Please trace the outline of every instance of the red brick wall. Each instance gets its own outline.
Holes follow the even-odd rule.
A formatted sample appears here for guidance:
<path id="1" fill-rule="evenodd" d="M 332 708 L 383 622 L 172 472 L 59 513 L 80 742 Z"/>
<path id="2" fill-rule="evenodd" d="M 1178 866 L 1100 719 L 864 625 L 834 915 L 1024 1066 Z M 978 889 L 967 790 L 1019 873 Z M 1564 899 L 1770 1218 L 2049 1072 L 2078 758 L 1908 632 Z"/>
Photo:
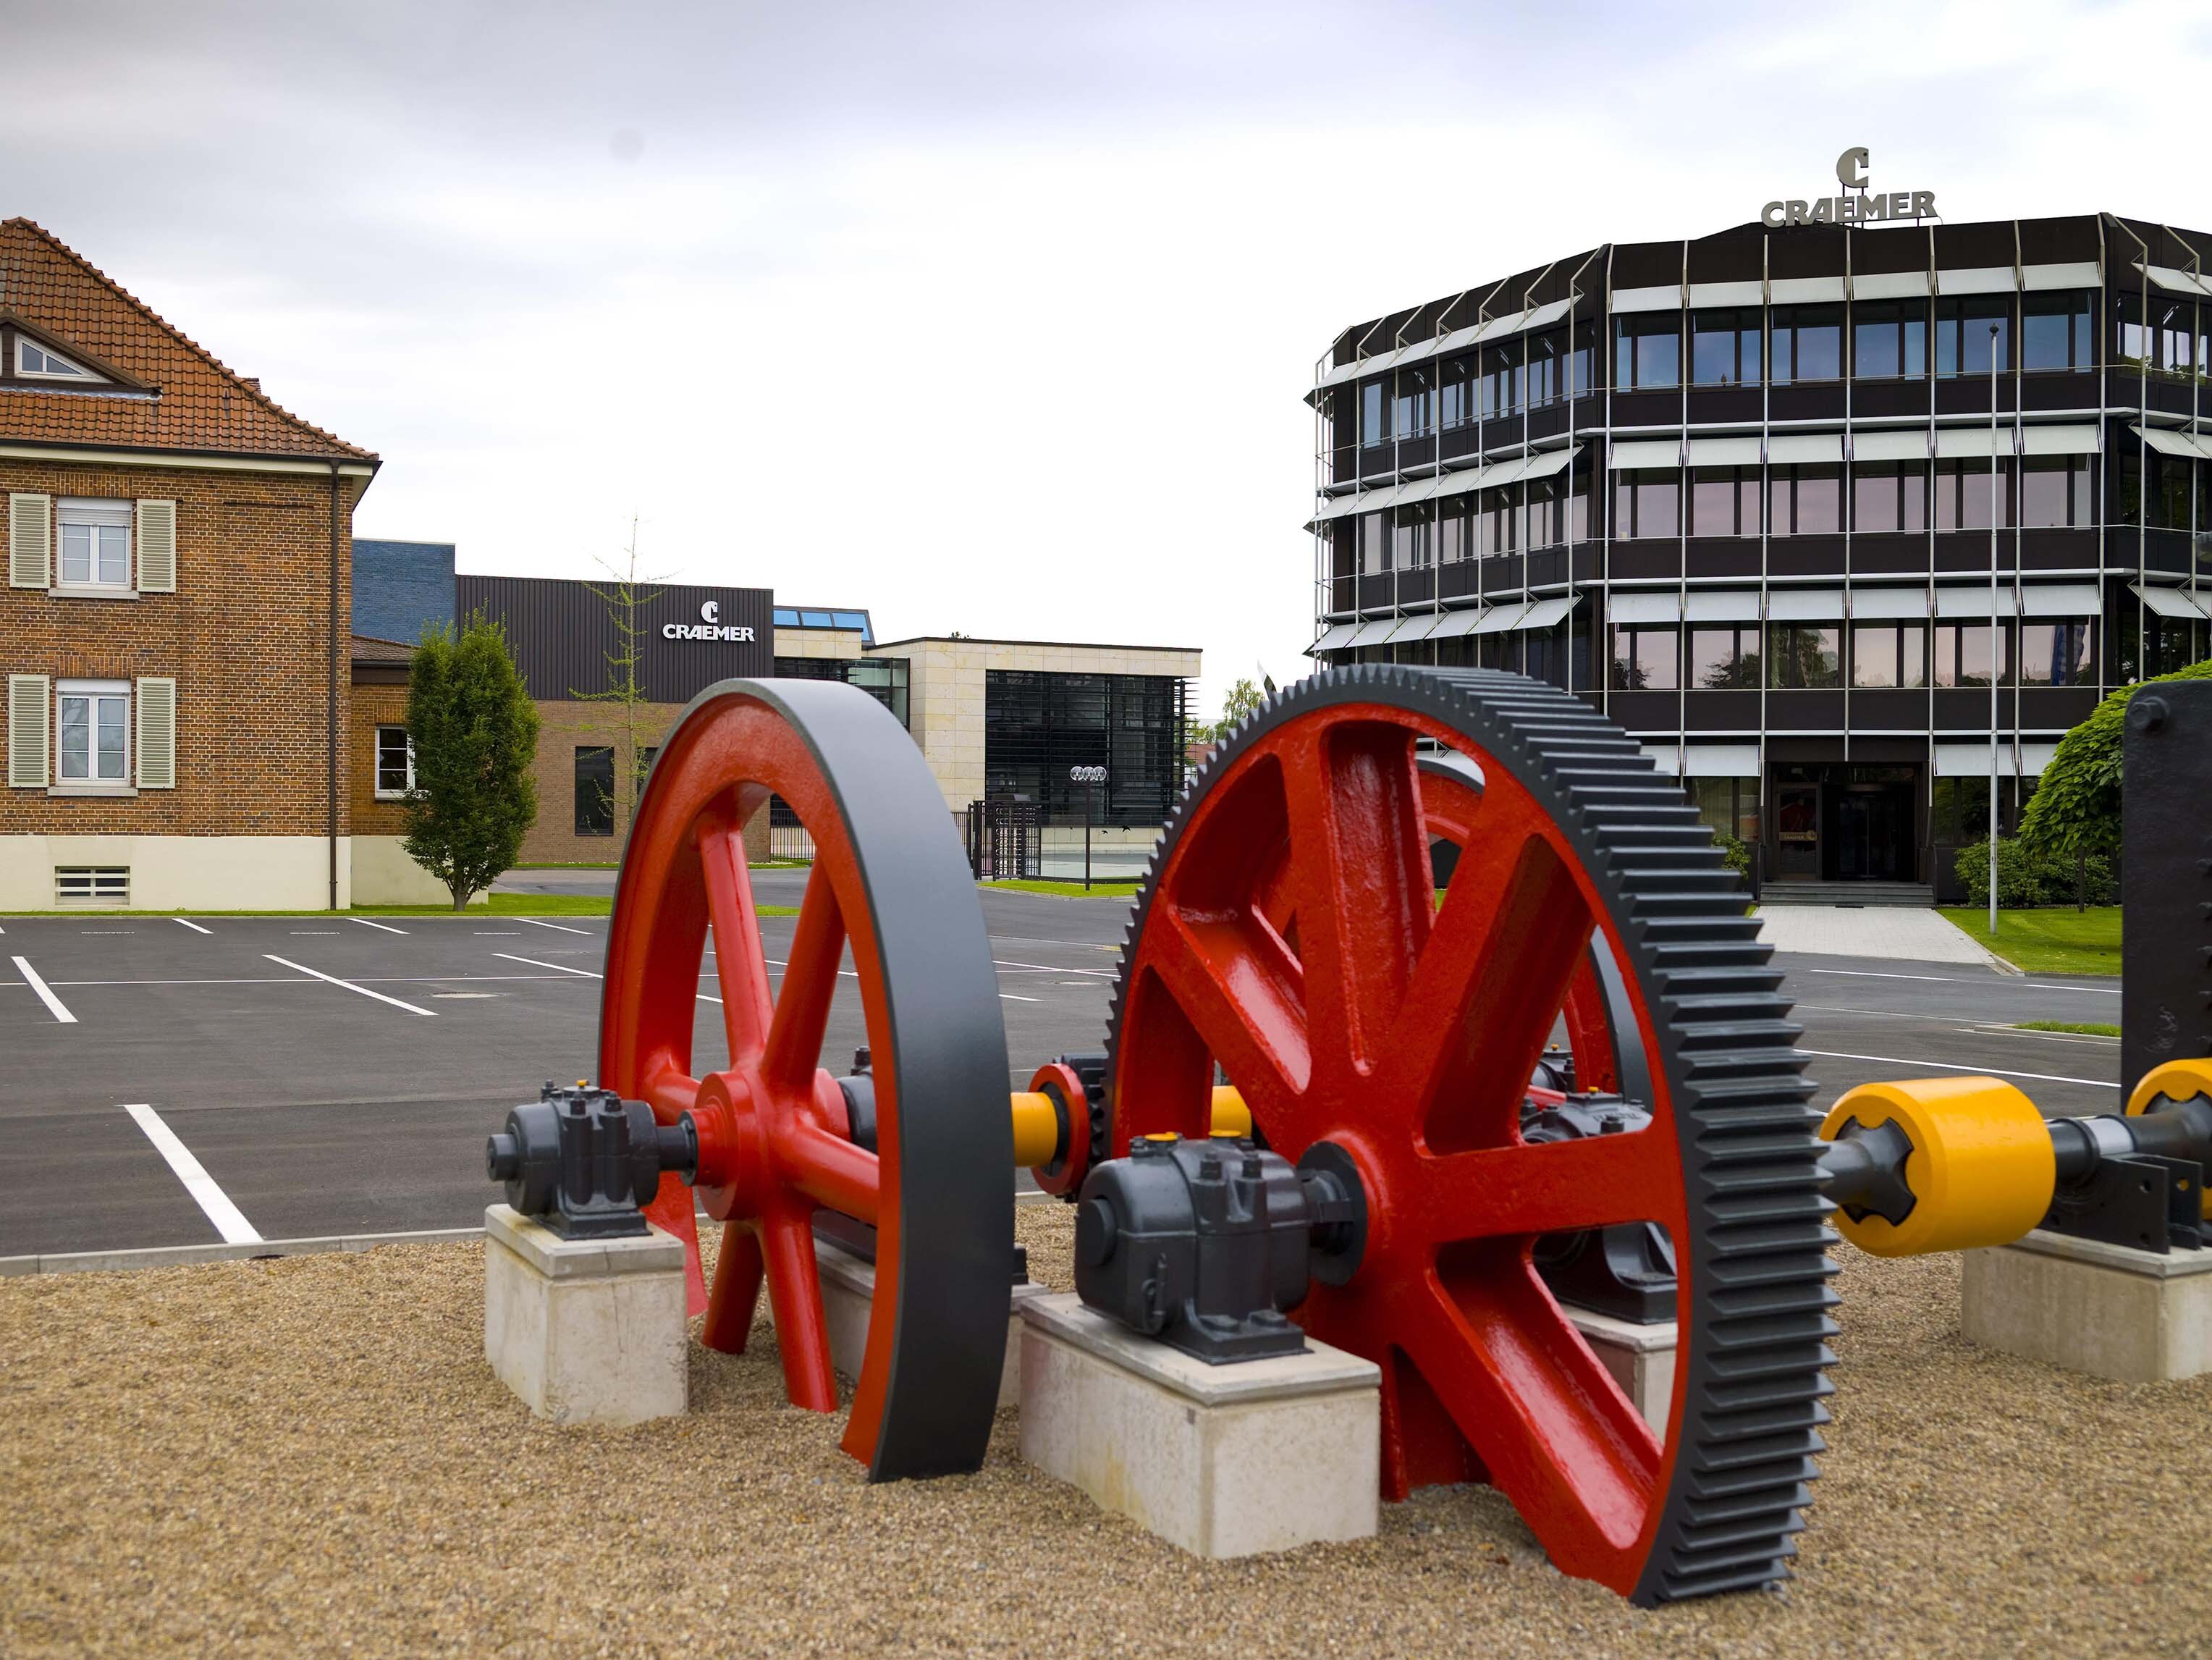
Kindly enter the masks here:
<path id="1" fill-rule="evenodd" d="M 177 682 L 176 787 L 127 798 L 56 798 L 39 789 L 0 788 L 0 833 L 288 836 L 325 834 L 331 483 L 324 477 L 0 460 L 0 548 L 6 546 L 9 493 L 176 502 L 176 593 L 128 599 L 52 598 L 42 591 L 0 586 L 0 673 L 42 674 L 56 679 L 172 676 Z M 349 515 L 366 480 L 342 479 L 337 604 L 341 623 L 337 683 L 339 733 L 349 732 Z M 348 834 L 349 794 L 341 771 L 337 834 Z"/>
<path id="2" fill-rule="evenodd" d="M 374 797 L 376 728 L 381 725 L 404 726 L 409 688 L 401 684 L 355 684 L 351 689 L 351 716 L 346 754 L 346 790 L 352 834 L 366 836 L 404 834 L 406 827 L 402 803 Z"/>

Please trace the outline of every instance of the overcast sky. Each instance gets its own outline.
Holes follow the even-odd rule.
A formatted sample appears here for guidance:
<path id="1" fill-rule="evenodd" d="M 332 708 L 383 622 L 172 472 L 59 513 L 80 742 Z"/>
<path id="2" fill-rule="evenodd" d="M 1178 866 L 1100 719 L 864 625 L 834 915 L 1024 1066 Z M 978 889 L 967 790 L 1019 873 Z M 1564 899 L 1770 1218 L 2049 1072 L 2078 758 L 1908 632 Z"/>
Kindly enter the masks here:
<path id="1" fill-rule="evenodd" d="M 33 216 L 295 411 L 385 458 L 356 520 L 357 534 L 456 541 L 465 571 L 582 575 L 621 556 L 636 514 L 644 575 L 773 587 L 781 599 L 872 607 L 880 638 L 921 633 L 1202 646 L 1208 709 L 1237 674 L 1299 675 L 1311 633 L 1312 366 L 1341 325 L 1605 241 L 1698 235 L 1750 218 L 1769 198 L 1829 194 L 1839 150 L 1869 145 L 1877 189 L 1930 188 L 1951 220 L 2106 210 L 2212 228 L 2196 112 L 2212 21 L 2203 4 L 1655 4 L 979 3 L 283 4 L 1 0 L 9 70 L 0 107 L 0 214 Z"/>

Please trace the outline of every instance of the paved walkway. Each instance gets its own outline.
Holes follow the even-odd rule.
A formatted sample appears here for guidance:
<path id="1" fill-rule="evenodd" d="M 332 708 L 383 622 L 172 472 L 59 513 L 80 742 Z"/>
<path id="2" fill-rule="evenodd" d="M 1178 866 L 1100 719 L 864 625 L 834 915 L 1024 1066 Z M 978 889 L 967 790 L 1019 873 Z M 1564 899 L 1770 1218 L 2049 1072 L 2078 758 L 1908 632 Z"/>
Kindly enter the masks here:
<path id="1" fill-rule="evenodd" d="M 1778 951 L 1929 963 L 1993 964 L 1996 958 L 1933 909 L 1902 907 L 1782 906 L 1757 911 L 1762 923 L 1761 939 Z"/>

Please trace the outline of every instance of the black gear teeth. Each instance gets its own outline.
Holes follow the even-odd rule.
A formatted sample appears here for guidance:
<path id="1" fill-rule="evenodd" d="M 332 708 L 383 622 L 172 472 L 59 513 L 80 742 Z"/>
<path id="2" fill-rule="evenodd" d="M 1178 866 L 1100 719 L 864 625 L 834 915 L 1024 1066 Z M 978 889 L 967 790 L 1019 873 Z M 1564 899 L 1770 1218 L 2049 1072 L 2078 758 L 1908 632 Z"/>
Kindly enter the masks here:
<path id="1" fill-rule="evenodd" d="M 1681 794 L 1608 720 L 1561 690 L 1505 672 L 1360 665 L 1321 673 L 1270 696 L 1229 733 L 1187 786 L 1150 858 L 1132 910 L 1109 1011 L 1109 1090 L 1130 991 L 1129 972 L 1158 879 L 1197 799 L 1259 734 L 1313 707 L 1370 695 L 1464 721 L 1506 766 L 1548 787 L 1562 824 L 1597 844 L 1590 873 L 1618 897 L 1615 914 L 1654 1015 L 1665 1024 L 1659 1049 L 1675 1104 L 1694 1237 L 1674 1243 L 1688 1267 L 1678 1355 L 1685 1395 L 1657 1536 L 1632 1600 L 1642 1604 L 1769 1586 L 1787 1578 L 1822 1442 L 1833 1324 L 1829 1206 L 1818 1184 L 1816 1124 L 1793 1023 L 1742 886 Z"/>

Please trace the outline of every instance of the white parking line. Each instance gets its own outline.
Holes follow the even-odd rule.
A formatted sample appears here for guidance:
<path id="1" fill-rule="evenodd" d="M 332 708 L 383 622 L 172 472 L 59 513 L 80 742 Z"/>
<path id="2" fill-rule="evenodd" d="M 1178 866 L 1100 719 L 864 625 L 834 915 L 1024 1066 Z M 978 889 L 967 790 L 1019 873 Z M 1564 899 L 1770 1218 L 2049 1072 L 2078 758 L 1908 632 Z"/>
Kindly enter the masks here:
<path id="1" fill-rule="evenodd" d="M 212 931 L 186 919 L 180 917 L 176 917 L 172 920 L 186 927 L 202 934 L 211 934 Z"/>
<path id="2" fill-rule="evenodd" d="M 349 919 L 362 926 L 382 931 L 404 935 L 408 932 L 391 926 L 356 916 Z"/>
<path id="3" fill-rule="evenodd" d="M 226 1243 L 258 1243 L 262 1237 L 149 1104 L 127 1104 L 124 1110 L 132 1117 L 209 1219 Z"/>
<path id="4" fill-rule="evenodd" d="M 307 983 L 291 976 L 235 976 L 151 980 L 55 982 L 57 988 L 119 988 L 252 985 L 300 986 Z M 459 975 L 398 976 L 356 976 L 361 984 L 443 984 L 453 982 L 483 980 L 497 982 L 515 981 L 535 982 L 550 980 L 552 976 Z M 14 985 L 21 982 L 0 981 L 0 985 Z"/>
<path id="5" fill-rule="evenodd" d="M 1927 1067 L 1972 1074 L 2065 1083 L 2118 1091 L 2120 1085 L 2113 1082 L 2007 1070 L 1986 1067 L 1963 1065 L 1925 1060 L 1805 1049 L 1799 1053 L 1826 1058 L 1844 1058 L 1880 1062 L 1900 1067 Z"/>
<path id="6" fill-rule="evenodd" d="M 348 981 L 337 978 L 272 954 L 263 953 L 266 959 L 332 984 L 420 1016 L 436 1018 L 436 1012 L 429 1011 Z"/>
<path id="7" fill-rule="evenodd" d="M 598 980 L 605 977 L 599 974 L 568 966 L 538 961 L 504 952 L 495 952 L 494 955 L 509 961 L 555 970 L 561 973 Z"/>
<path id="8" fill-rule="evenodd" d="M 2044 989 L 2064 992 L 2083 992 L 2110 995 L 2123 995 L 2122 989 L 2115 988 L 2069 985 L 2028 982 L 2021 982 L 2022 988 Z"/>
<path id="9" fill-rule="evenodd" d="M 1044 1000 L 1035 997 L 1019 996 L 1001 992 L 998 994 L 1002 1000 L 1014 1000 L 1030 1003 L 1038 1003 Z"/>
<path id="10" fill-rule="evenodd" d="M 494 955 L 507 960 L 541 968 L 554 970 L 562 973 L 598 980 L 605 976 L 598 973 L 527 958 L 504 952 L 495 952 Z M 720 998 L 698 991 L 697 999 L 720 1006 L 724 1001 Z"/>
<path id="11" fill-rule="evenodd" d="M 1857 977 L 1875 977 L 1928 982 L 1950 982 L 1958 976 L 1942 976 L 1873 971 L 1849 970 L 1815 968 L 1804 970 L 1808 973 Z"/>
<path id="12" fill-rule="evenodd" d="M 23 957 L 15 956 L 10 958 L 26 982 L 43 1001 L 59 1024 L 77 1024 L 77 1018 L 58 999 Z"/>
<path id="13" fill-rule="evenodd" d="M 1090 970 L 1074 967 L 1060 967 L 1012 962 L 1004 959 L 994 959 L 996 966 L 1049 972 L 1074 974 L 1104 979 L 1117 978 L 1115 971 Z"/>
<path id="14" fill-rule="evenodd" d="M 519 917 L 513 919 L 533 926 L 592 938 L 589 931 L 552 923 L 532 918 Z"/>

